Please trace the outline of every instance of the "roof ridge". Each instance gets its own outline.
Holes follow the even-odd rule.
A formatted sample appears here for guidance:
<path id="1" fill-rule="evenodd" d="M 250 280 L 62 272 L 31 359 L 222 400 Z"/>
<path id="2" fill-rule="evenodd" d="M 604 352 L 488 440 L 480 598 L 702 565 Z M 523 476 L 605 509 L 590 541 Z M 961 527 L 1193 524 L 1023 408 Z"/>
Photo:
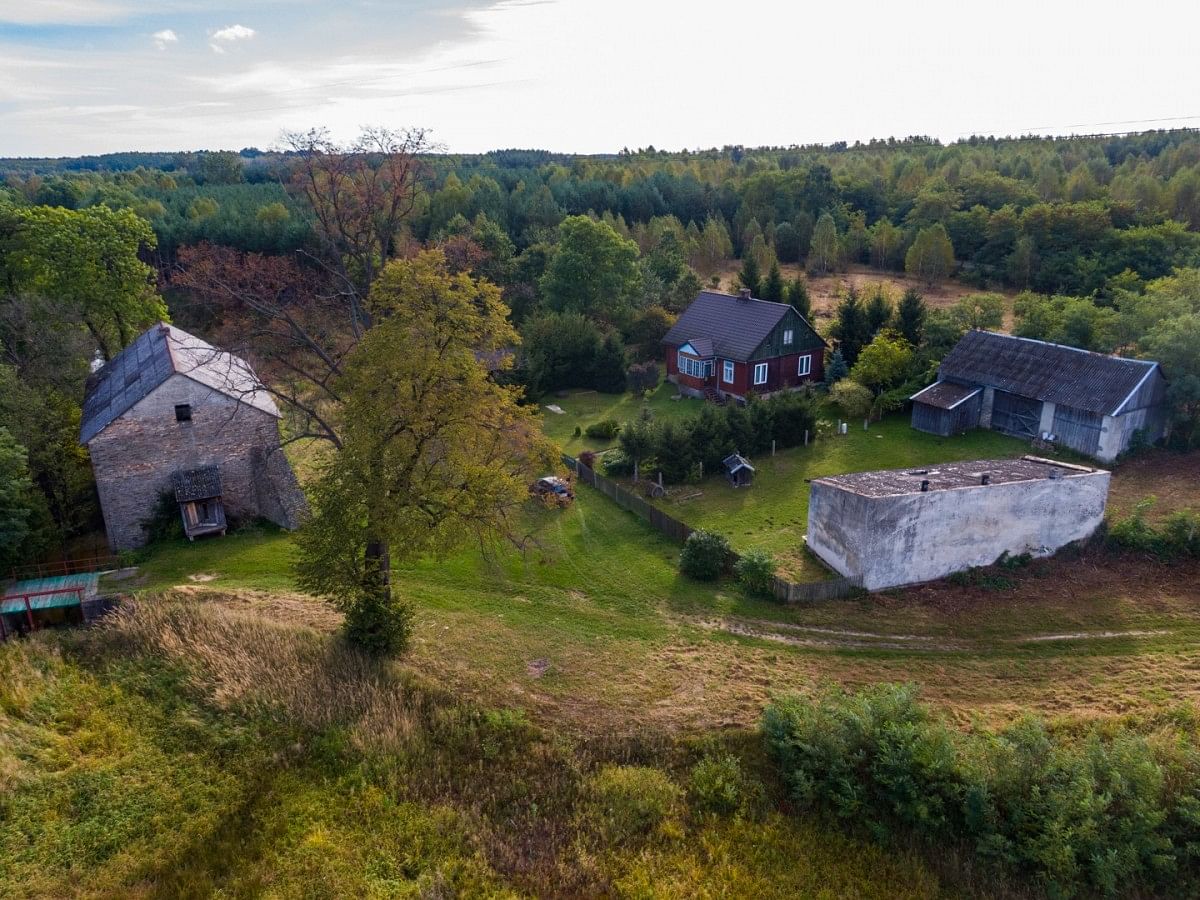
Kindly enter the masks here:
<path id="1" fill-rule="evenodd" d="M 1115 353 L 1103 353 L 1056 342 L 993 331 L 986 329 L 971 329 L 979 333 L 1012 340 L 1021 341 L 1077 352 L 1096 357 L 1153 366 L 1159 364 L 1155 361 L 1122 356 Z"/>

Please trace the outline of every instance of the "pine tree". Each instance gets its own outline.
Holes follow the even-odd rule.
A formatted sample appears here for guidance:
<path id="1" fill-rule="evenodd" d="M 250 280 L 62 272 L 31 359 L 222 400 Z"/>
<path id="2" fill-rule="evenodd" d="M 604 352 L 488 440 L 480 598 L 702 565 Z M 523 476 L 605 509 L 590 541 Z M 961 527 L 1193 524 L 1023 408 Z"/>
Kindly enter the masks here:
<path id="1" fill-rule="evenodd" d="M 842 354 L 848 366 L 853 366 L 861 350 L 871 339 L 866 313 L 856 291 L 852 288 L 838 305 L 835 315 L 835 322 L 831 330 L 832 335 L 838 339 Z"/>
<path id="2" fill-rule="evenodd" d="M 920 345 L 923 339 L 925 323 L 927 315 L 927 308 L 922 296 L 915 288 L 909 288 L 905 293 L 898 307 L 896 317 L 898 330 L 905 339 L 915 347 Z"/>
<path id="3" fill-rule="evenodd" d="M 753 255 L 748 253 L 743 261 L 743 265 L 738 277 L 740 283 L 742 287 L 749 290 L 752 297 L 758 296 L 761 288 L 761 275 Z"/>
<path id="4" fill-rule="evenodd" d="M 760 289 L 760 299 L 782 302 L 784 298 L 784 284 L 778 264 L 773 262 L 767 277 L 762 283 Z"/>
<path id="5" fill-rule="evenodd" d="M 892 305 L 884 292 L 882 285 L 877 285 L 875 291 L 865 307 L 865 314 L 867 322 L 867 329 L 871 339 L 891 320 L 893 312 Z"/>
<path id="6" fill-rule="evenodd" d="M 806 321 L 811 315 L 811 300 L 803 274 L 798 274 L 789 287 L 787 297 L 788 301 Z"/>
<path id="7" fill-rule="evenodd" d="M 830 356 L 829 360 L 825 368 L 825 374 L 824 378 L 826 386 L 832 387 L 835 384 L 848 376 L 849 372 L 849 368 L 840 349 L 836 349 Z"/>

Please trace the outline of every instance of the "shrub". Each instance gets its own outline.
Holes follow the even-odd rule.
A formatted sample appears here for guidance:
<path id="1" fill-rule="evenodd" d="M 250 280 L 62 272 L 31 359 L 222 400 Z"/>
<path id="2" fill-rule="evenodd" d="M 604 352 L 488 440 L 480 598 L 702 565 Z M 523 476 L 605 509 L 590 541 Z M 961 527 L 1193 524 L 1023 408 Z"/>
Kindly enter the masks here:
<path id="1" fill-rule="evenodd" d="M 621 429 L 621 425 L 614 420 L 608 419 L 588 425 L 585 431 L 586 436 L 593 439 L 604 440 L 610 440 L 616 437 Z"/>
<path id="2" fill-rule="evenodd" d="M 644 363 L 634 364 L 628 368 L 628 382 L 630 392 L 641 393 L 654 390 L 660 384 L 660 367 L 657 361 L 652 360 Z"/>
<path id="3" fill-rule="evenodd" d="M 1200 514 L 1183 510 L 1170 514 L 1158 527 L 1147 521 L 1144 515 L 1155 500 L 1151 497 L 1140 501 L 1130 515 L 1111 524 L 1108 529 L 1107 538 L 1111 545 L 1121 550 L 1145 553 L 1164 561 L 1173 561 L 1187 557 L 1200 558 Z"/>
<path id="4" fill-rule="evenodd" d="M 631 475 L 633 471 L 633 462 L 625 454 L 618 450 L 614 450 L 606 453 L 603 458 L 602 464 L 604 473 L 611 476 L 622 477 Z"/>
<path id="5" fill-rule="evenodd" d="M 864 418 L 869 415 L 874 403 L 874 398 L 870 390 L 864 386 L 847 378 L 834 384 L 830 392 L 831 399 L 842 409 L 847 418 L 852 419 Z"/>
<path id="6" fill-rule="evenodd" d="M 835 691 L 813 699 L 792 696 L 775 701 L 764 712 L 763 730 L 795 800 L 803 806 L 823 809 L 886 838 L 899 830 L 928 841 L 943 841 L 951 835 L 969 844 L 981 858 L 997 863 L 1052 895 L 1064 896 L 1083 891 L 1114 894 L 1148 886 L 1194 896 L 1200 864 L 1193 840 L 1200 817 L 1200 753 L 1190 732 L 1157 733 L 1152 744 L 1123 724 L 1109 724 L 1080 735 L 1054 732 L 1032 715 L 998 732 L 951 730 L 916 701 L 912 686 L 880 685 L 853 695 Z"/>
<path id="7" fill-rule="evenodd" d="M 573 432 L 574 437 L 579 437 L 583 434 L 580 425 L 576 425 Z"/>
<path id="8" fill-rule="evenodd" d="M 596 814 L 606 838 L 618 841 L 646 835 L 677 811 L 680 791 L 663 772 L 653 768 L 634 766 L 605 766 L 590 780 L 589 789 Z"/>
<path id="9" fill-rule="evenodd" d="M 747 802 L 746 780 L 743 774 L 739 760 L 730 753 L 716 756 L 705 756 L 691 770 L 688 792 L 695 806 L 704 811 L 724 815 L 738 813 Z"/>
<path id="10" fill-rule="evenodd" d="M 686 540 L 680 556 L 680 570 L 687 576 L 696 580 L 707 581 L 714 581 L 726 570 L 730 553 L 730 545 L 723 535 L 713 532 L 699 530 L 691 533 Z"/>
<path id="11" fill-rule="evenodd" d="M 596 453 L 589 450 L 584 450 L 578 454 L 578 461 L 583 465 L 594 470 L 596 466 Z"/>
<path id="12" fill-rule="evenodd" d="M 742 554 L 734 566 L 734 571 L 739 582 L 748 594 L 763 597 L 772 597 L 772 581 L 776 567 L 774 558 L 767 551 L 755 549 Z"/>

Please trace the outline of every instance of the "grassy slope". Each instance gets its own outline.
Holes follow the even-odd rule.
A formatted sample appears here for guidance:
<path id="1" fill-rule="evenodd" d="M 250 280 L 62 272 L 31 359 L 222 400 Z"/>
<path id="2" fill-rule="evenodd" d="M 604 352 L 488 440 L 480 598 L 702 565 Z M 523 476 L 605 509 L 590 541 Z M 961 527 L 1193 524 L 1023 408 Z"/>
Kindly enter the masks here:
<path id="1" fill-rule="evenodd" d="M 525 723 L 519 714 L 485 711 L 348 652 L 334 638 L 233 605 L 179 606 L 161 600 L 99 630 L 39 634 L 0 649 L 0 840 L 5 848 L 0 894 L 7 897 L 398 896 L 505 897 L 523 895 L 787 896 L 926 897 L 944 894 L 936 877 L 910 854 L 897 854 L 749 805 L 746 818 L 713 818 L 684 802 L 673 803 L 659 823 L 630 830 L 626 819 L 597 800 L 590 785 L 597 767 L 632 758 L 679 785 L 687 785 L 687 749 L 596 748 L 558 738 Z"/>
<path id="2" fill-rule="evenodd" d="M 398 571 L 396 586 L 419 606 L 413 663 L 418 669 L 486 702 L 526 706 L 541 720 L 586 730 L 752 724 L 770 692 L 808 688 L 824 680 L 853 685 L 888 680 L 916 680 L 930 699 L 964 722 L 976 716 L 1002 721 L 1029 707 L 1048 713 L 1115 713 L 1166 706 L 1199 696 L 1200 581 L 1193 570 L 1097 557 L 1041 562 L 1023 572 L 1003 574 L 1010 583 L 972 588 L 943 585 L 793 609 L 744 598 L 732 585 L 704 586 L 682 579 L 675 570 L 677 548 L 591 489 L 583 488 L 573 509 L 537 511 L 526 525 L 538 544 L 523 556 L 508 551 L 490 565 L 471 553 Z M 290 588 L 287 536 L 252 535 L 162 548 L 144 567 L 145 588 L 187 583 L 189 575 L 218 575 L 203 589 Z M 1119 636 L 1035 641 L 1027 637 L 1109 632 Z M 549 672 L 537 678 L 527 666 L 545 659 Z M 302 609 L 322 609 L 301 599 Z"/>

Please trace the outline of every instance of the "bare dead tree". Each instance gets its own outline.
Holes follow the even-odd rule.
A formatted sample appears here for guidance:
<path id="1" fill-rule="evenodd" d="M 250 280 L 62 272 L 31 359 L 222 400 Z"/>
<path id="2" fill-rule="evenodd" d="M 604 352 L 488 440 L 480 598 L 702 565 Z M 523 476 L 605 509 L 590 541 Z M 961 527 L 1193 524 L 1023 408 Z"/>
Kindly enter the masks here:
<path id="1" fill-rule="evenodd" d="M 429 175 L 424 156 L 434 149 L 425 128 L 394 130 L 382 127 L 368 127 L 350 144 L 340 144 L 331 139 L 326 128 L 284 134 L 283 145 L 297 156 L 286 189 L 303 201 L 302 206 L 309 215 L 320 250 L 311 258 L 327 272 L 349 306 L 351 327 L 356 340 L 371 323 L 364 301 L 379 271 L 397 255 L 403 228 L 414 212 Z"/>

